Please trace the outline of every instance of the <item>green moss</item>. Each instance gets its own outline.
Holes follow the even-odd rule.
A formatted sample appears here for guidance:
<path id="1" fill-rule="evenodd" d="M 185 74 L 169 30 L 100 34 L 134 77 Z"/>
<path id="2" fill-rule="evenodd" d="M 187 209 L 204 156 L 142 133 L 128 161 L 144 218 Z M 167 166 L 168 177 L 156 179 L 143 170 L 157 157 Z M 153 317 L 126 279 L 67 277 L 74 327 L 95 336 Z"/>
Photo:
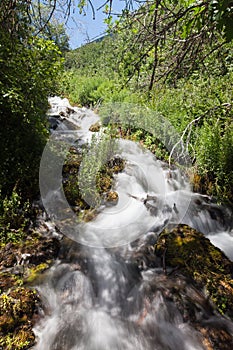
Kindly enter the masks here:
<path id="1" fill-rule="evenodd" d="M 39 274 L 40 274 L 49 267 L 49 261 L 47 262 L 45 262 L 38 265 L 29 269 L 27 273 L 28 277 L 26 279 L 25 278 L 26 282 L 31 283 L 38 278 Z"/>
<path id="2" fill-rule="evenodd" d="M 0 349 L 8 350 L 27 349 L 33 345 L 35 341 L 35 337 L 32 330 L 34 315 L 37 309 L 37 305 L 40 301 L 38 296 L 35 291 L 25 287 L 25 283 L 31 283 L 38 278 L 42 271 L 48 268 L 53 258 L 56 257 L 59 249 L 59 242 L 54 238 L 43 237 L 39 232 L 32 231 L 24 242 L 14 243 L 9 243 L 1 248 L 0 253 L 0 266 L 9 268 L 9 271 L 0 273 Z M 19 265 L 15 266 L 18 260 L 24 254 L 28 254 L 28 260 L 26 264 Z"/>
<path id="3" fill-rule="evenodd" d="M 233 282 L 232 278 L 233 264 L 224 254 L 221 250 L 215 247 L 204 235 L 189 227 L 184 225 L 180 225 L 170 232 L 164 230 L 160 235 L 158 241 L 155 247 L 155 253 L 159 256 L 165 255 L 166 265 L 179 268 L 182 273 L 190 278 L 192 278 L 199 287 L 205 287 L 209 294 L 211 299 L 215 304 L 219 312 L 228 314 L 233 319 Z"/>
<path id="4" fill-rule="evenodd" d="M 17 287 L 22 286 L 23 284 L 23 280 L 21 276 L 13 274 L 9 272 L 3 272 L 1 273 L 0 274 L 0 294 L 1 294 L 9 290 L 12 286 Z"/>
<path id="5" fill-rule="evenodd" d="M 0 348 L 7 350 L 25 350 L 34 345 L 35 341 L 35 337 L 32 331 L 29 327 L 25 326 L 21 326 L 16 332 L 10 333 L 0 338 Z"/>
<path id="6" fill-rule="evenodd" d="M 35 311 L 38 300 L 36 292 L 27 288 L 18 288 L 14 290 L 11 290 L 8 294 L 4 293 L 0 296 L 0 332 L 6 339 L 10 337 L 12 332 L 15 335 L 11 337 L 13 338 L 17 333 L 18 329 L 24 326 L 29 327 L 31 324 L 31 319 Z"/>

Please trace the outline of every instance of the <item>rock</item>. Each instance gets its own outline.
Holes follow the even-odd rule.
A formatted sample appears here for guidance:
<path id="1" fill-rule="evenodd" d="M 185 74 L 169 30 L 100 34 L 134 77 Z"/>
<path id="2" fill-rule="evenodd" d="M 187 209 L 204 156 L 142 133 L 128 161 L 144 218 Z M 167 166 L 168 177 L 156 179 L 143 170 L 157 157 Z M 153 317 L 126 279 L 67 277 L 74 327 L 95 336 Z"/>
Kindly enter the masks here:
<path id="1" fill-rule="evenodd" d="M 1 334 L 0 346 L 5 349 L 19 349 L 19 343 L 20 345 L 20 349 L 27 349 L 34 344 L 35 340 L 35 336 L 32 330 L 33 322 L 32 323 L 33 317 L 37 309 L 39 301 L 39 298 L 35 291 L 29 290 L 31 289 L 21 287 L 10 291 L 9 293 L 4 293 L 0 295 L 0 336 Z"/>
<path id="2" fill-rule="evenodd" d="M 205 327 L 197 326 L 197 330 L 199 330 L 202 335 L 202 339 L 203 345 L 204 345 L 206 350 L 232 350 L 233 348 L 233 339 L 231 335 L 227 330 L 216 327 L 209 327 L 211 326 Z"/>
<path id="3" fill-rule="evenodd" d="M 68 118 L 71 114 L 75 113 L 75 109 L 74 109 L 70 107 L 66 107 L 65 110 L 60 111 L 59 114 L 61 117 L 65 117 Z"/>
<path id="4" fill-rule="evenodd" d="M 151 232 L 146 235 L 130 243 L 130 249 L 126 250 L 126 253 L 125 258 L 137 267 L 140 271 L 144 270 L 144 271 L 149 269 L 152 268 L 160 268 L 160 257 L 155 256 L 155 245 L 157 241 L 159 235 L 153 232 Z"/>
<path id="5" fill-rule="evenodd" d="M 146 283 L 141 291 L 138 305 L 141 312 L 137 322 L 138 325 L 147 329 L 151 326 L 147 321 L 151 319 L 146 315 L 155 313 L 159 310 L 153 309 L 159 300 L 162 302 L 163 308 L 166 312 L 166 317 L 168 320 L 172 320 L 174 316 L 187 326 L 191 326 L 196 338 L 203 344 L 203 349 L 208 350 L 231 350 L 233 347 L 233 337 L 231 333 L 232 326 L 226 318 L 216 317 L 215 312 L 211 304 L 204 294 L 191 284 L 189 279 L 185 276 L 179 275 L 152 274 L 148 270 L 149 274 L 147 276 Z M 156 328 L 156 323 L 152 326 Z M 158 341 L 160 335 L 158 331 Z"/>
<path id="6" fill-rule="evenodd" d="M 155 254 L 163 260 L 166 266 L 172 267 L 194 281 L 195 284 L 200 288 L 205 288 L 211 300 L 221 314 L 225 314 L 233 320 L 233 264 L 225 255 L 221 250 L 216 247 L 201 233 L 185 225 L 179 225 L 178 227 L 169 232 L 165 230 L 161 233 L 155 246 Z"/>
<path id="7" fill-rule="evenodd" d="M 35 344 L 35 336 L 32 329 L 35 317 L 40 301 L 39 297 L 35 291 L 26 287 L 22 287 L 26 281 L 31 283 L 39 273 L 48 268 L 52 260 L 57 257 L 60 249 L 60 241 L 54 237 L 47 237 L 35 232 L 31 232 L 31 236 L 28 236 L 25 241 L 18 243 L 8 243 L 0 249 L 0 349 L 27 349 Z"/>
<path id="8" fill-rule="evenodd" d="M 18 286 L 22 284 L 22 278 L 21 278 L 15 274 L 14 274 L 10 271 L 8 272 L 4 272 L 0 273 L 0 293 L 2 293 L 6 292 L 13 286 Z"/>
<path id="9" fill-rule="evenodd" d="M 97 123 L 91 125 L 89 129 L 89 131 L 94 132 L 99 132 L 101 127 L 101 125 L 99 121 L 95 122 Z"/>
<path id="10" fill-rule="evenodd" d="M 115 191 L 110 191 L 106 194 L 105 199 L 105 205 L 108 206 L 112 206 L 117 204 L 119 199 L 118 193 Z"/>
<path id="11" fill-rule="evenodd" d="M 15 265 L 32 264 L 36 265 L 49 260 L 53 259 L 57 257 L 60 246 L 59 240 L 54 237 L 47 237 L 39 236 L 34 239 L 28 239 L 24 242 L 19 245 L 15 243 L 8 244 L 0 250 L 0 270 L 4 268 L 14 267 Z"/>
<path id="12" fill-rule="evenodd" d="M 0 250 L 0 268 L 3 267 L 11 267 L 17 264 L 17 259 L 18 261 L 17 254 L 17 250 L 16 245 L 12 244 L 10 249 L 8 244 Z"/>
<path id="13" fill-rule="evenodd" d="M 61 122 L 59 118 L 61 116 L 49 116 L 48 121 L 49 119 L 49 123 L 50 129 L 54 129 L 53 130 L 57 129 L 57 128 Z"/>

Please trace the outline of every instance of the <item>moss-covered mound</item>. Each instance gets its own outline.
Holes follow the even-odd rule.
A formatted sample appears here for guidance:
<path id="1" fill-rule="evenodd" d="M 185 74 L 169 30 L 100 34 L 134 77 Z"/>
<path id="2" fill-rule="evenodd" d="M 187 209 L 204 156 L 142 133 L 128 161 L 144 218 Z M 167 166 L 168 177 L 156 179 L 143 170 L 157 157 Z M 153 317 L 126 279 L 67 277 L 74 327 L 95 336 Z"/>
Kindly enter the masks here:
<path id="1" fill-rule="evenodd" d="M 91 132 L 99 132 L 101 127 L 101 125 L 99 121 L 95 122 L 97 123 L 91 125 L 89 129 Z"/>
<path id="2" fill-rule="evenodd" d="M 50 266 L 54 258 L 58 256 L 60 245 L 59 241 L 53 237 L 47 237 L 43 236 L 39 233 L 33 233 L 24 241 L 2 245 L 0 252 L 0 349 L 9 350 L 28 349 L 35 343 L 35 336 L 32 330 L 36 311 L 40 300 L 35 290 L 29 289 L 26 285 L 34 280 L 39 274 Z"/>
<path id="3" fill-rule="evenodd" d="M 173 267 L 181 272 L 186 276 L 192 279 L 198 287 L 204 288 L 208 293 L 212 302 L 216 305 L 217 310 L 221 313 L 226 315 L 233 319 L 233 264 L 225 255 L 221 250 L 216 247 L 201 233 L 185 225 L 181 225 L 169 232 L 166 230 L 161 233 L 155 246 L 155 254 L 162 259 L 164 267 L 169 266 Z"/>
<path id="4" fill-rule="evenodd" d="M 16 288 L 18 289 L 12 290 L 8 293 L 4 293 L 0 295 L 0 348 L 8 350 L 19 349 L 27 349 L 34 344 L 35 338 L 32 329 L 32 319 L 36 309 L 37 304 L 39 300 L 36 292 L 31 290 L 27 288 Z"/>
<path id="5" fill-rule="evenodd" d="M 79 217 L 85 221 L 89 221 L 93 219 L 97 215 L 96 208 L 91 208 L 89 204 L 85 201 L 79 187 L 79 171 L 82 160 L 82 155 L 80 151 L 73 148 L 70 152 L 63 167 L 63 186 L 65 195 L 67 200 Z M 109 205 L 109 203 L 116 204 L 118 199 L 118 194 L 111 190 L 113 185 L 114 175 L 120 172 L 124 169 L 125 165 L 125 161 L 119 157 L 114 157 L 101 167 L 101 169 L 97 172 L 96 181 L 96 188 L 98 192 L 102 197 L 103 202 L 107 205 Z"/>

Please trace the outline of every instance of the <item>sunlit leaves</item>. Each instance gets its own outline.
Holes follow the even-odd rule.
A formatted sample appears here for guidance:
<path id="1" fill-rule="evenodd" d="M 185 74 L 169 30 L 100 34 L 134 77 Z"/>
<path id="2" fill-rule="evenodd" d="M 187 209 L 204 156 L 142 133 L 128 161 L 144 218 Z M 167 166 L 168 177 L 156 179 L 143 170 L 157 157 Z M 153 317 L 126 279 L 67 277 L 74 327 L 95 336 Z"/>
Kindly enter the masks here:
<path id="1" fill-rule="evenodd" d="M 6 32 L 0 29 L 0 40 L 2 44 L 0 48 L 0 121 L 1 125 L 0 134 L 0 173 L 1 177 L 0 184 L 4 193 L 10 193 L 12 189 L 16 184 L 22 190 L 31 196 L 37 189 L 36 185 L 38 181 L 38 168 L 41 154 L 47 134 L 46 127 L 45 115 L 47 108 L 47 96 L 54 91 L 56 77 L 61 66 L 60 52 L 54 42 L 27 35 L 23 42 L 17 38 L 11 36 Z"/>

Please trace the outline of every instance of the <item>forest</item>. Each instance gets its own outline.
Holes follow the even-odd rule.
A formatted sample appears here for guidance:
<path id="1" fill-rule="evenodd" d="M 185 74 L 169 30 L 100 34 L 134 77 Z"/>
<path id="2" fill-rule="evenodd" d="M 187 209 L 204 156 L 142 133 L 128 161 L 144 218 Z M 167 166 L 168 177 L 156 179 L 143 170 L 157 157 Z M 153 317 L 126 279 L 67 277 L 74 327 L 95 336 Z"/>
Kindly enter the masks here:
<path id="1" fill-rule="evenodd" d="M 0 220 L 0 335 L 0 349 L 28 349 L 36 342 L 30 320 L 41 298 L 27 286 L 57 258 L 60 244 L 52 237 L 46 237 L 37 232 L 38 218 L 44 210 L 36 204 L 40 200 L 39 173 L 42 154 L 50 135 L 47 112 L 49 108 L 48 97 L 60 96 L 69 100 L 72 106 L 80 108 L 84 107 L 98 114 L 108 105 L 134 109 L 136 118 L 143 118 L 140 113 L 147 110 L 149 115 L 169 122 L 179 136 L 174 147 L 166 147 L 156 133 L 143 127 L 132 127 L 126 114 L 115 122 L 107 123 L 104 113 L 100 123 L 108 128 L 108 134 L 113 136 L 120 132 L 122 138 L 139 143 L 167 165 L 172 170 L 179 165 L 177 161 L 183 149 L 189 156 L 189 164 L 185 166 L 185 174 L 188 178 L 193 191 L 209 198 L 217 205 L 231 213 L 233 208 L 233 2 L 229 0 L 166 0 L 124 1 L 124 9 L 117 16 L 112 11 L 115 0 L 109 0 L 98 5 L 93 1 L 52 0 L 42 1 L 20 0 L 1 0 L 0 7 Z M 108 31 L 101 40 L 91 42 L 71 51 L 65 23 L 74 9 L 84 15 L 87 8 L 92 11 L 94 18 L 97 11 L 104 11 Z M 225 261 L 216 273 L 226 273 L 226 295 L 219 292 L 216 280 L 210 288 L 210 277 L 197 280 L 202 287 L 208 284 L 209 292 L 221 315 L 227 313 L 227 304 L 232 310 L 233 301 L 232 268 L 224 257 L 217 258 L 211 250 L 211 258 L 205 264 L 213 260 L 221 265 L 218 259 Z M 100 193 L 104 192 L 103 179 L 108 179 L 111 187 L 114 170 L 102 169 L 99 180 Z M 64 173 L 77 181 L 76 172 L 73 168 L 78 156 L 71 153 L 71 163 L 64 168 Z M 28 271 L 18 263 L 18 254 L 32 254 L 33 258 L 28 265 Z M 65 191 L 71 202 L 77 202 L 75 189 L 66 184 Z M 42 254 L 39 260 L 31 252 L 33 248 Z M 121 172 L 125 165 L 118 160 L 118 166 Z M 182 250 L 180 259 L 186 259 L 186 255 Z M 56 15 L 62 12 L 63 23 Z M 85 214 L 90 207 L 84 206 Z M 19 265 L 19 271 L 14 269 Z M 228 316 L 232 319 L 231 311 Z"/>

